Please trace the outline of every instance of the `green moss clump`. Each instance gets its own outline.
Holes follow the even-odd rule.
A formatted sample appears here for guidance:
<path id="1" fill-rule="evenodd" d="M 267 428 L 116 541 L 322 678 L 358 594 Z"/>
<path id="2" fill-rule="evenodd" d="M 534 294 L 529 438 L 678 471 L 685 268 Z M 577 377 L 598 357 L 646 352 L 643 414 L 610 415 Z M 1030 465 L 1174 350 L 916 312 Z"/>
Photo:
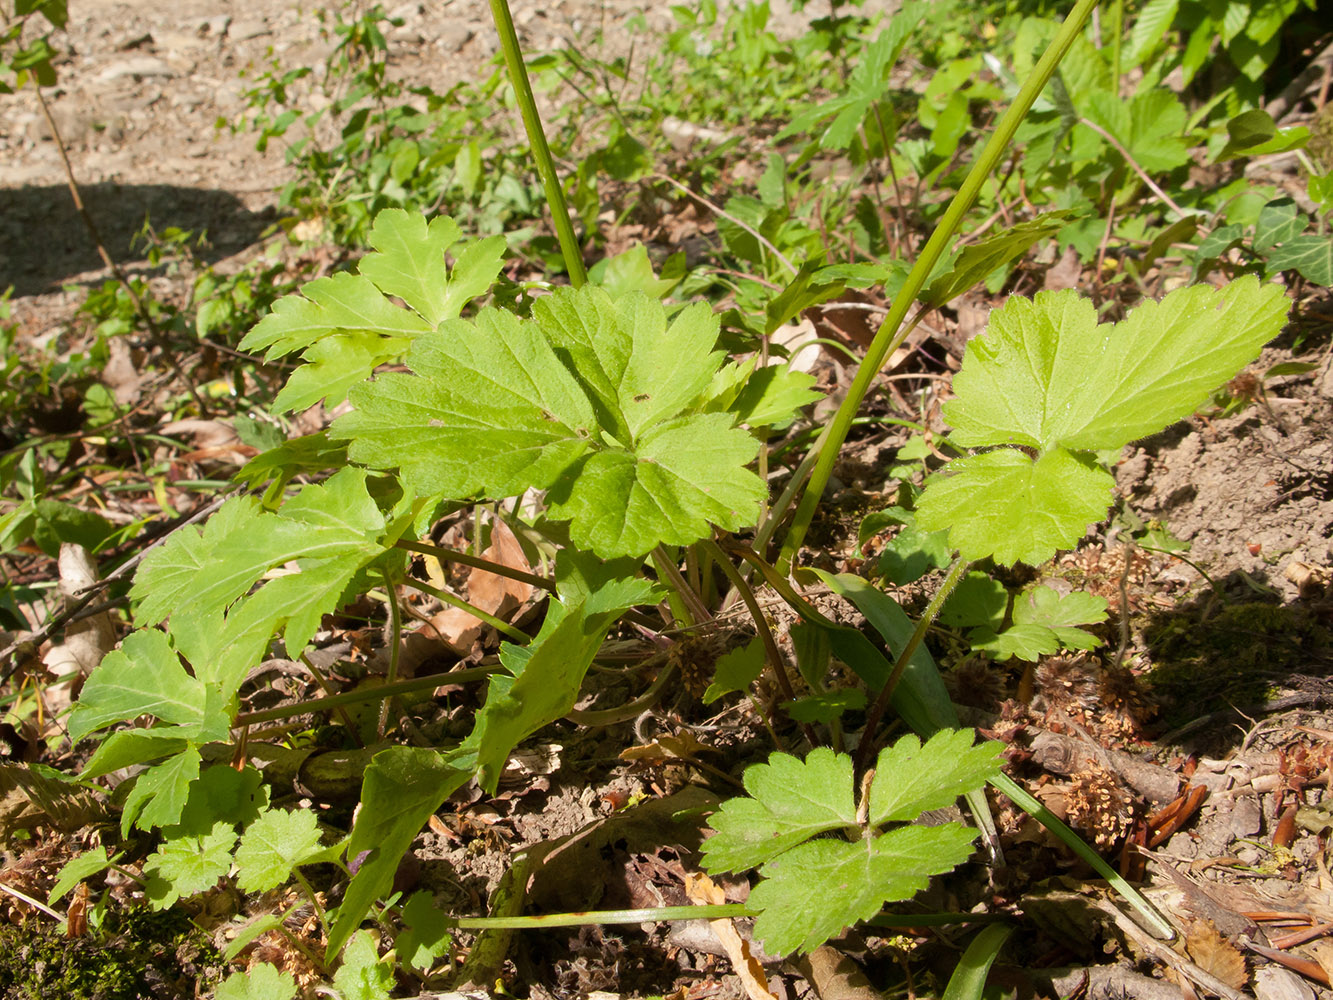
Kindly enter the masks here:
<path id="1" fill-rule="evenodd" d="M 0 995 L 9 1000 L 121 1000 L 193 998 L 201 994 L 195 987 L 202 980 L 210 983 L 220 979 L 224 964 L 220 954 L 205 935 L 179 909 L 159 913 L 144 909 L 125 913 L 104 934 L 72 939 L 66 937 L 50 925 L 32 920 L 25 926 L 0 927 Z"/>
<path id="2" fill-rule="evenodd" d="M 1173 612 L 1149 626 L 1145 633 L 1154 666 L 1146 678 L 1150 688 L 1164 703 L 1167 724 L 1173 728 L 1204 714 L 1234 705 L 1238 707 L 1263 701 L 1290 675 L 1312 672 L 1315 664 L 1329 653 L 1330 632 L 1304 606 L 1255 602 L 1231 604 L 1201 622 L 1197 611 Z"/>

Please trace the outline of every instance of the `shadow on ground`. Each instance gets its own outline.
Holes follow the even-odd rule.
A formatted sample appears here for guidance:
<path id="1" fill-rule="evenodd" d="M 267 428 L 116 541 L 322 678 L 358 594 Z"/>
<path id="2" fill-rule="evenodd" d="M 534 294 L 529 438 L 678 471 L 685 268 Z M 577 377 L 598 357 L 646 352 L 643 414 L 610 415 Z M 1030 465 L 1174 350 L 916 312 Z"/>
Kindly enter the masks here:
<path id="1" fill-rule="evenodd" d="M 1275 711 L 1307 704 L 1311 708 L 1333 704 L 1333 597 L 1321 594 L 1285 603 L 1265 591 L 1267 581 L 1235 573 L 1190 601 L 1150 615 L 1144 633 L 1153 667 L 1146 681 L 1163 705 L 1163 723 L 1173 731 L 1162 739 L 1219 757 L 1239 743 L 1253 719 Z"/>
<path id="2" fill-rule="evenodd" d="M 143 249 L 134 241 L 147 219 L 158 233 L 171 226 L 207 235 L 209 245 L 200 249 L 200 258 L 211 263 L 236 253 L 257 241 L 275 217 L 271 209 L 255 213 L 226 191 L 159 185 L 127 185 L 99 183 L 81 187 L 82 197 L 113 260 L 122 264 L 143 258 Z M 16 297 L 54 291 L 72 277 L 104 267 L 91 237 L 75 210 L 69 190 L 63 186 L 29 186 L 0 190 L 0 290 L 13 284 Z"/>

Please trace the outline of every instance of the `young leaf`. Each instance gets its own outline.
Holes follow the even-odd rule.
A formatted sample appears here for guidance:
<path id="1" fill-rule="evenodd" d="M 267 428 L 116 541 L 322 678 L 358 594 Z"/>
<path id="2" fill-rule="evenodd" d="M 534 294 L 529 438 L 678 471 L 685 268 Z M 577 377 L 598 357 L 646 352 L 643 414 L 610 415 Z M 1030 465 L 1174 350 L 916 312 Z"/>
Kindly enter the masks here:
<path id="1" fill-rule="evenodd" d="M 219 985 L 215 994 L 215 1000 L 293 1000 L 297 994 L 296 983 L 291 973 L 279 970 L 270 963 L 254 963 L 246 971 L 233 973 Z"/>
<path id="2" fill-rule="evenodd" d="M 979 628 L 968 636 L 974 649 L 989 653 L 995 660 L 1004 660 L 1014 657 L 1029 661 L 1058 652 L 1061 648 L 1088 650 L 1101 646 L 1101 640 L 1078 626 L 1104 621 L 1107 616 L 1106 599 L 1082 592 L 1075 592 L 1062 597 L 1049 587 L 1039 586 L 1023 594 L 1014 604 L 1013 625 L 997 635 L 991 628 Z"/>
<path id="3" fill-rule="evenodd" d="M 144 830 L 177 824 L 188 799 L 190 784 L 198 779 L 201 759 L 200 751 L 194 747 L 189 747 L 159 765 L 141 773 L 126 798 L 122 813 L 122 837 L 127 835 L 132 824 Z"/>
<path id="4" fill-rule="evenodd" d="M 1075 213 L 1067 209 L 1043 214 L 1033 219 L 1022 222 L 976 243 L 965 246 L 950 270 L 932 281 L 923 298 L 927 305 L 937 307 L 946 303 L 982 281 L 993 272 L 1020 257 L 1041 240 L 1053 235 L 1066 225 Z"/>
<path id="5" fill-rule="evenodd" d="M 395 951 L 400 961 L 423 976 L 429 971 L 439 957 L 446 953 L 452 940 L 447 916 L 435 906 L 431 892 L 417 892 L 409 898 L 402 908 L 402 917 L 406 927 L 395 939 Z"/>
<path id="6" fill-rule="evenodd" d="M 273 403 L 278 410 L 302 409 L 323 398 L 330 407 L 342 402 L 350 386 L 368 377 L 377 365 L 400 358 L 417 336 L 458 315 L 469 300 L 488 290 L 499 271 L 505 240 L 498 236 L 471 243 L 455 254 L 456 263 L 451 277 L 445 263 L 445 254 L 459 242 L 460 230 L 452 220 L 441 216 L 427 224 L 423 216 L 392 208 L 378 213 L 369 238 L 375 250 L 361 260 L 358 276 L 342 272 L 307 283 L 300 292 L 278 299 L 271 311 L 240 343 L 244 350 L 265 350 L 267 360 L 303 350 L 307 364 L 295 371 Z M 400 297 L 411 309 L 394 305 L 389 295 Z"/>
<path id="7" fill-rule="evenodd" d="M 470 773 L 450 766 L 438 752 L 421 748 L 393 747 L 376 754 L 364 774 L 360 811 L 346 850 L 350 861 L 360 864 L 348 887 L 330 932 L 326 955 L 335 956 L 359 925 L 374 901 L 388 894 L 398 865 L 417 833 L 448 796 L 468 779 Z"/>
<path id="8" fill-rule="evenodd" d="M 760 865 L 819 833 L 856 826 L 851 759 L 822 746 L 812 751 L 804 762 L 784 753 L 773 753 L 767 763 L 747 768 L 743 781 L 749 797 L 727 800 L 708 823 L 718 833 L 704 842 L 702 852 L 709 872 L 736 871 Z M 804 906 L 805 892 L 800 895 Z"/>
<path id="9" fill-rule="evenodd" d="M 368 240 L 375 251 L 362 258 L 358 270 L 385 293 L 399 297 L 433 326 L 457 317 L 468 302 L 489 290 L 500 270 L 506 241 L 502 236 L 493 236 L 470 243 L 454 255 L 457 259 L 451 275 L 445 267 L 445 257 L 462 238 L 461 230 L 451 218 L 440 216 L 426 222 L 424 216 L 397 209 L 387 209 L 377 214 Z"/>
<path id="10" fill-rule="evenodd" d="M 940 730 L 923 745 L 916 737 L 908 734 L 880 752 L 870 790 L 869 821 L 876 825 L 913 819 L 925 811 L 950 806 L 959 796 L 978 788 L 1000 772 L 1002 745 L 994 741 L 973 746 L 975 735 L 972 730 Z"/>
<path id="11" fill-rule="evenodd" d="M 209 889 L 231 870 L 231 851 L 237 837 L 231 824 L 221 820 L 210 832 L 200 837 L 181 837 L 166 841 L 144 861 L 144 871 L 156 876 L 149 893 L 154 909 L 164 909 L 181 896 L 188 896 Z"/>
<path id="12" fill-rule="evenodd" d="M 342 1000 L 388 1000 L 394 981 L 393 968 L 379 959 L 373 939 L 368 931 L 358 931 L 346 948 L 341 965 L 335 974 L 333 982 Z"/>
<path id="13" fill-rule="evenodd" d="M 762 910 L 755 924 L 755 934 L 772 955 L 814 950 L 850 924 L 875 916 L 886 902 L 907 899 L 928 886 L 930 877 L 953 869 L 971 856 L 977 830 L 950 823 L 938 827 L 906 826 L 877 837 L 851 843 L 820 839 L 794 847 L 763 867 L 764 878 L 750 894 L 749 905 Z"/>
<path id="14" fill-rule="evenodd" d="M 723 695 L 734 692 L 745 692 L 762 671 L 764 664 L 764 646 L 756 637 L 745 646 L 730 651 L 719 658 L 715 665 L 714 678 L 703 695 L 702 702 L 706 705 L 711 704 Z"/>
<path id="15" fill-rule="evenodd" d="M 245 830 L 235 856 L 238 873 L 237 884 L 244 892 L 261 892 L 277 887 L 291 878 L 293 870 L 321 852 L 320 831 L 314 813 L 302 810 L 269 809 Z"/>

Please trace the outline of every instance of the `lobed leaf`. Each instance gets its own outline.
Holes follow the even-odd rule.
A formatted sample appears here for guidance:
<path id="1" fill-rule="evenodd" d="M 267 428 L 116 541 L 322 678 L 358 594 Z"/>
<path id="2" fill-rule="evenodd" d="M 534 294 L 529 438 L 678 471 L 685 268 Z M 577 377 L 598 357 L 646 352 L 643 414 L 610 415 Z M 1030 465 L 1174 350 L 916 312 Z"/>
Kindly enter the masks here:
<path id="1" fill-rule="evenodd" d="M 107 654 L 91 674 L 74 706 L 68 725 L 71 742 L 76 743 L 89 733 L 116 722 L 127 721 L 142 715 L 152 715 L 163 721 L 186 727 L 199 727 L 205 722 L 205 684 L 187 673 L 164 633 L 151 629 L 142 629 L 129 634 L 119 649 Z"/>
<path id="2" fill-rule="evenodd" d="M 1033 300 L 1015 296 L 992 314 L 987 332 L 968 343 L 962 368 L 954 380 L 955 399 L 944 405 L 944 416 L 955 429 L 951 439 L 966 448 L 1015 443 L 1040 449 L 1111 450 L 1158 431 L 1193 412 L 1215 388 L 1257 357 L 1261 347 L 1281 330 L 1289 305 L 1282 288 L 1246 276 L 1220 290 L 1200 284 L 1169 293 L 1161 302 L 1145 301 L 1118 324 L 1097 324 L 1094 305 L 1071 290 L 1039 293 Z"/>
<path id="3" fill-rule="evenodd" d="M 271 963 L 255 962 L 246 971 L 233 973 L 219 985 L 215 994 L 215 1000 L 292 1000 L 297 994 L 295 979 L 291 973 L 279 970 Z"/>
<path id="4" fill-rule="evenodd" d="M 767 764 L 752 766 L 745 771 L 744 784 L 749 797 L 726 800 L 708 823 L 718 833 L 703 843 L 704 866 L 711 872 L 738 871 L 760 865 L 819 833 L 856 826 L 851 759 L 824 746 L 814 749 L 804 761 L 783 753 L 772 753 Z"/>
<path id="5" fill-rule="evenodd" d="M 793 848 L 763 867 L 764 878 L 750 894 L 749 905 L 762 910 L 755 924 L 755 934 L 771 954 L 787 954 L 794 951 L 812 951 L 851 924 L 874 917 L 886 902 L 907 899 L 928 886 L 930 876 L 951 870 L 971 856 L 976 830 L 951 823 L 936 827 L 906 826 L 880 836 L 851 843 L 819 839 Z"/>
<path id="6" fill-rule="evenodd" d="M 990 557 L 1007 566 L 1019 561 L 1038 566 L 1081 537 L 1088 525 L 1103 518 L 1112 500 L 1113 476 L 1057 446 L 1034 461 L 1020 450 L 1002 449 L 954 460 L 946 468 L 947 475 L 932 477 L 917 503 L 917 524 L 928 530 L 949 530 L 949 542 L 968 561 Z"/>
<path id="7" fill-rule="evenodd" d="M 1000 772 L 1002 745 L 993 741 L 973 746 L 976 734 L 970 729 L 940 730 L 923 744 L 915 735 L 905 735 L 879 754 L 869 795 L 869 821 L 874 825 L 911 820 L 928 810 L 948 807 L 964 794 L 979 788 Z"/>
<path id="8" fill-rule="evenodd" d="M 238 872 L 237 884 L 244 892 L 263 892 L 281 885 L 290 879 L 294 869 L 321 853 L 321 836 L 318 823 L 313 813 L 303 810 L 268 809 L 246 829 L 235 855 Z"/>

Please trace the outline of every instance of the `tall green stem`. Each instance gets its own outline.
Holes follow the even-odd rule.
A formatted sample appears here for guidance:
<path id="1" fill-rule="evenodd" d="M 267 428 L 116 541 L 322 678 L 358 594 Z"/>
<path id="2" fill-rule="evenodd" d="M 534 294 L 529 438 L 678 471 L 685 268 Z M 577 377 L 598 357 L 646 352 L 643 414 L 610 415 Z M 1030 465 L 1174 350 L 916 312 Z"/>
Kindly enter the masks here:
<path id="1" fill-rule="evenodd" d="M 899 346 L 907 333 L 902 322 L 980 191 L 983 184 L 1000 163 L 1021 122 L 1082 29 L 1098 0 L 1078 0 L 1051 44 L 999 123 L 919 256 L 863 359 L 846 397 L 834 417 L 828 438 L 816 444 L 820 453 L 786 539 L 777 568 L 786 575 L 811 523 L 844 440 L 860 407 L 885 359 Z"/>
<path id="2" fill-rule="evenodd" d="M 570 221 L 567 205 L 540 119 L 508 5 L 506 0 L 490 0 L 490 7 L 503 52 L 510 81 L 513 87 L 537 169 L 543 184 L 548 204 L 572 285 L 577 288 L 586 283 L 587 277 L 579 244 Z"/>

